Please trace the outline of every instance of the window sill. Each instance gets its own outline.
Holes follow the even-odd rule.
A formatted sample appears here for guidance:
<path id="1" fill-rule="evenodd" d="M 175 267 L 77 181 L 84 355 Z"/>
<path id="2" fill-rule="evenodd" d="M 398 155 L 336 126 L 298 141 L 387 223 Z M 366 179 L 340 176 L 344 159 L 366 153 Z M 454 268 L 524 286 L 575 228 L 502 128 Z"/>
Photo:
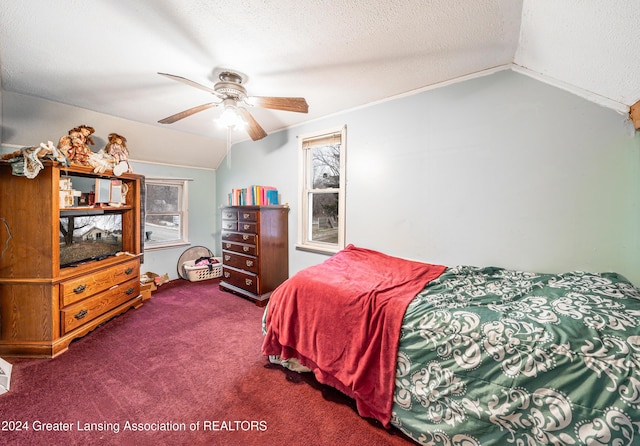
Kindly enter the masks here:
<path id="1" fill-rule="evenodd" d="M 332 247 L 312 246 L 308 245 L 296 244 L 295 249 L 297 250 L 327 255 L 332 255 L 336 253 L 342 249 L 336 247 Z"/>
<path id="2" fill-rule="evenodd" d="M 192 245 L 188 242 L 177 242 L 175 243 L 160 244 L 146 245 L 144 246 L 144 250 L 145 252 L 150 251 L 175 248 Z"/>

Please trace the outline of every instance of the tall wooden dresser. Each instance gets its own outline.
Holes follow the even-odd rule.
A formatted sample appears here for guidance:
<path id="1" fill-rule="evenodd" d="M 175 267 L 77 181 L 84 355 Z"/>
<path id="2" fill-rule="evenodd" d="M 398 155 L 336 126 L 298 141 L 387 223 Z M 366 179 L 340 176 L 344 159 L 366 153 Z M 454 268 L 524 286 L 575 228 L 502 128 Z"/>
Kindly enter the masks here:
<path id="1" fill-rule="evenodd" d="M 260 306 L 266 305 L 271 292 L 288 277 L 288 206 L 231 206 L 222 208 L 222 230 L 221 234 L 223 263 L 223 275 L 219 286 L 223 290 L 235 293 L 251 300 Z"/>

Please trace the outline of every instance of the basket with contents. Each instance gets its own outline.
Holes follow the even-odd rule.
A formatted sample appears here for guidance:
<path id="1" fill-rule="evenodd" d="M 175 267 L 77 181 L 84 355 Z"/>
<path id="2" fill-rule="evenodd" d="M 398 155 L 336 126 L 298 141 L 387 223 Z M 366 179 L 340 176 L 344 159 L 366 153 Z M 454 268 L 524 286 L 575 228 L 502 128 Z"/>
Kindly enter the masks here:
<path id="1" fill-rule="evenodd" d="M 217 257 L 202 257 L 195 260 L 188 260 L 183 263 L 183 269 L 186 277 L 192 282 L 206 280 L 221 277 L 222 275 L 222 259 Z"/>

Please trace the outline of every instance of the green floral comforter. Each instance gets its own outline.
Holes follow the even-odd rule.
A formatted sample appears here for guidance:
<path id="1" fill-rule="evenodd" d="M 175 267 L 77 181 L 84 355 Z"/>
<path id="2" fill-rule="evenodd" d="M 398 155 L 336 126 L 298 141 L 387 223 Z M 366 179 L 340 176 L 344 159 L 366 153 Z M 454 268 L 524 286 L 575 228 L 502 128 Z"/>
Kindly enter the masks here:
<path id="1" fill-rule="evenodd" d="M 625 279 L 614 273 L 596 274 L 577 272 L 558 275 L 538 274 L 494 268 L 463 267 L 448 268 L 442 276 L 428 284 L 409 306 L 404 318 L 398 356 L 392 423 L 418 442 L 427 445 L 507 445 L 640 444 L 640 292 Z"/>

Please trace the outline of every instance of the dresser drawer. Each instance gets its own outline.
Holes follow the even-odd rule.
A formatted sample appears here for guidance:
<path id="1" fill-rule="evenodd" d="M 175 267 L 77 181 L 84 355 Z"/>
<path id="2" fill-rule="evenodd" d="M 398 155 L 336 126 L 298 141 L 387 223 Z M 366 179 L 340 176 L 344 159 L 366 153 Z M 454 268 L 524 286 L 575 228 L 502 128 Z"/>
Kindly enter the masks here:
<path id="1" fill-rule="evenodd" d="M 257 274 L 258 272 L 258 263 L 256 258 L 251 256 L 247 256 L 230 252 L 223 252 L 223 264 L 247 271 Z"/>
<path id="2" fill-rule="evenodd" d="M 115 284 L 121 283 L 133 278 L 139 279 L 139 260 L 135 259 L 130 261 L 110 267 L 92 274 L 62 282 L 60 286 L 61 306 L 64 307 L 79 301 L 99 292 L 103 291 Z"/>
<path id="3" fill-rule="evenodd" d="M 232 251 L 253 256 L 257 255 L 257 250 L 255 245 L 246 244 L 229 242 L 222 242 L 223 250 Z"/>
<path id="4" fill-rule="evenodd" d="M 238 213 L 238 220 L 241 222 L 257 222 L 258 220 L 258 212 L 256 211 L 250 211 L 240 210 Z"/>
<path id="5" fill-rule="evenodd" d="M 241 272 L 230 268 L 225 268 L 223 265 L 223 276 L 222 280 L 230 284 L 242 289 L 250 292 L 254 294 L 258 294 L 259 277 L 255 275 L 248 273 Z"/>
<path id="6" fill-rule="evenodd" d="M 222 220 L 237 220 L 238 218 L 238 214 L 236 210 L 224 209 L 222 211 Z"/>
<path id="7" fill-rule="evenodd" d="M 253 234 L 257 233 L 257 223 L 253 222 L 238 222 L 238 226 L 237 230 L 241 232 L 248 233 L 253 233 Z"/>
<path id="8" fill-rule="evenodd" d="M 121 304 L 139 295 L 139 291 L 140 284 L 139 279 L 136 275 L 134 279 L 114 286 L 103 292 L 67 307 L 61 310 L 62 332 L 65 334 L 98 317 Z"/>
<path id="9" fill-rule="evenodd" d="M 222 229 L 225 230 L 236 231 L 238 227 L 238 225 L 236 221 L 224 220 L 222 222 Z"/>
<path id="10" fill-rule="evenodd" d="M 234 232 L 230 232 L 222 231 L 222 240 L 225 241 L 238 242 L 252 244 L 257 244 L 257 236 L 254 234 L 242 233 Z"/>

